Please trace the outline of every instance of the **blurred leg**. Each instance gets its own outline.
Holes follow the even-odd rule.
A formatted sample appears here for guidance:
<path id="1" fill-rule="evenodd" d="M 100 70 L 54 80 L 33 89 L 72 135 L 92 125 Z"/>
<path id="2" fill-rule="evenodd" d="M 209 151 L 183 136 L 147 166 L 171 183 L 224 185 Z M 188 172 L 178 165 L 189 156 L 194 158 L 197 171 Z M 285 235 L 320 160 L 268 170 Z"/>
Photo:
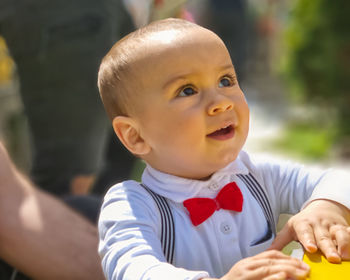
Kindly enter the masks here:
<path id="1" fill-rule="evenodd" d="M 204 24 L 206 27 L 214 31 L 225 43 L 230 53 L 239 81 L 244 80 L 244 71 L 246 66 L 248 30 L 247 25 L 248 21 L 247 14 L 247 3 L 243 0 L 222 0 L 218 1 L 214 0 L 210 0 L 209 2 L 206 20 Z"/>
<path id="2" fill-rule="evenodd" d="M 102 197 L 98 196 L 90 195 L 71 195 L 63 198 L 63 201 L 69 206 L 76 211 L 82 215 L 94 224 L 97 224 L 99 214 L 101 205 L 102 205 Z"/>
<path id="3" fill-rule="evenodd" d="M 135 157 L 122 145 L 117 137 L 111 129 L 109 135 L 108 140 L 106 148 L 105 156 L 101 171 L 98 175 L 93 190 L 94 194 L 104 194 L 108 188 L 117 183 L 125 180 L 130 179 L 131 171 L 135 161 Z"/>
<path id="4" fill-rule="evenodd" d="M 76 1 L 62 0 L 56 1 L 28 0 L 26 1 L 16 1 L 16 13 L 5 22 L 3 30 L 10 50 L 17 64 L 21 85 L 21 93 L 31 133 L 33 150 L 32 179 L 40 187 L 52 193 L 59 195 L 70 193 L 72 189 L 79 193 L 86 192 L 93 183 L 94 178 L 100 167 L 107 133 L 111 129 L 98 95 L 97 84 L 97 73 L 100 61 L 103 56 L 112 45 L 126 30 L 127 25 L 131 31 L 131 26 L 125 23 L 127 16 L 121 8 L 121 0 L 115 1 L 96 1 L 86 0 Z M 119 158 L 118 147 L 114 157 Z M 120 172 L 115 167 L 114 172 Z"/>

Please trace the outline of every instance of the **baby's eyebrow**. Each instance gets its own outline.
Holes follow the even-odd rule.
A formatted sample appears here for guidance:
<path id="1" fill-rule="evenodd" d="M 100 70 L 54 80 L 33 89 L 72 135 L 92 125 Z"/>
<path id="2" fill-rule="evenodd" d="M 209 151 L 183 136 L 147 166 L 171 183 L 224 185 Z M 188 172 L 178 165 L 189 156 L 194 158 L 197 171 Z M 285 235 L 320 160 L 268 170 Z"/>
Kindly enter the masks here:
<path id="1" fill-rule="evenodd" d="M 178 75 L 174 77 L 173 77 L 169 80 L 163 85 L 163 89 L 165 89 L 171 85 L 172 84 L 179 80 L 186 80 L 190 74 L 181 74 L 179 75 Z"/>
<path id="2" fill-rule="evenodd" d="M 176 76 L 175 76 L 170 79 L 163 85 L 163 89 L 165 89 L 171 85 L 172 84 L 180 80 L 184 80 L 188 79 L 189 76 L 193 76 L 195 74 L 193 73 L 187 73 L 189 74 L 183 73 L 185 74 L 180 74 Z M 217 71 L 222 72 L 220 71 L 230 70 L 234 70 L 234 68 L 232 64 L 225 64 L 225 65 L 217 67 Z"/>
<path id="3" fill-rule="evenodd" d="M 220 66 L 221 71 L 234 69 L 234 66 L 232 64 L 229 64 L 225 65 L 221 67 Z"/>

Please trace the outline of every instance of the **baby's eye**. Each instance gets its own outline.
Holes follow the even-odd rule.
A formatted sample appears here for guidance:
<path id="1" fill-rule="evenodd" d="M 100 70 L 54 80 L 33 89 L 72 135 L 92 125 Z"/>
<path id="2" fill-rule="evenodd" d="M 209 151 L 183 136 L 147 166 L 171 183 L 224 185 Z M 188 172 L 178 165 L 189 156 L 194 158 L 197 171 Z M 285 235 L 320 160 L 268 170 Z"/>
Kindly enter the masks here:
<path id="1" fill-rule="evenodd" d="M 179 92 L 178 96 L 183 97 L 190 96 L 196 94 L 197 92 L 194 88 L 187 86 L 185 87 Z"/>
<path id="2" fill-rule="evenodd" d="M 219 83 L 219 86 L 220 88 L 225 87 L 231 87 L 234 83 L 232 78 L 228 77 L 225 77 L 221 78 L 221 79 Z"/>

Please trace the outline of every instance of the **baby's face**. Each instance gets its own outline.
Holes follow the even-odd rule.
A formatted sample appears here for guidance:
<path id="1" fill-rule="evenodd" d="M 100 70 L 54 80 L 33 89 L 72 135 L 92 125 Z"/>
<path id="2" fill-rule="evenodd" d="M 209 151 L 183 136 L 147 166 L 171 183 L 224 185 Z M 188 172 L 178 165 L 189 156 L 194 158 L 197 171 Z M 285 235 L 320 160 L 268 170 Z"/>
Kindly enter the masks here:
<path id="1" fill-rule="evenodd" d="M 140 134 L 151 148 L 150 153 L 143 157 L 153 167 L 164 172 L 182 177 L 200 179 L 206 178 L 235 159 L 245 142 L 248 133 L 249 121 L 249 110 L 243 93 L 239 87 L 228 51 L 222 42 L 217 36 L 205 29 L 197 28 L 183 31 L 167 31 L 154 39 L 145 49 L 140 58 L 132 65 L 137 82 L 134 103 L 136 111 L 133 117 L 140 124 Z"/>

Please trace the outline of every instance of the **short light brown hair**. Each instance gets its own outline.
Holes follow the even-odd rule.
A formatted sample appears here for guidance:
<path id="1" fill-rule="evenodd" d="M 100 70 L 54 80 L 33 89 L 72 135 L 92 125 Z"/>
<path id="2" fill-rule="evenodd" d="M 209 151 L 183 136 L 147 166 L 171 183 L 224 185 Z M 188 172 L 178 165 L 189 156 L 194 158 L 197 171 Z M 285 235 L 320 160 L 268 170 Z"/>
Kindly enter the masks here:
<path id="1" fill-rule="evenodd" d="M 152 34 L 168 30 L 181 30 L 191 28 L 200 27 L 193 23 L 180 19 L 169 18 L 169 19 L 156 21 L 131 33 L 120 40 L 115 44 L 103 59 L 100 66 L 98 74 L 98 86 L 101 98 L 108 116 L 112 120 L 117 116 L 128 116 L 128 108 L 131 102 L 129 102 L 132 88 L 128 82 L 133 75 L 132 70 L 130 66 L 130 62 L 138 52 L 142 52 L 143 47 Z"/>

